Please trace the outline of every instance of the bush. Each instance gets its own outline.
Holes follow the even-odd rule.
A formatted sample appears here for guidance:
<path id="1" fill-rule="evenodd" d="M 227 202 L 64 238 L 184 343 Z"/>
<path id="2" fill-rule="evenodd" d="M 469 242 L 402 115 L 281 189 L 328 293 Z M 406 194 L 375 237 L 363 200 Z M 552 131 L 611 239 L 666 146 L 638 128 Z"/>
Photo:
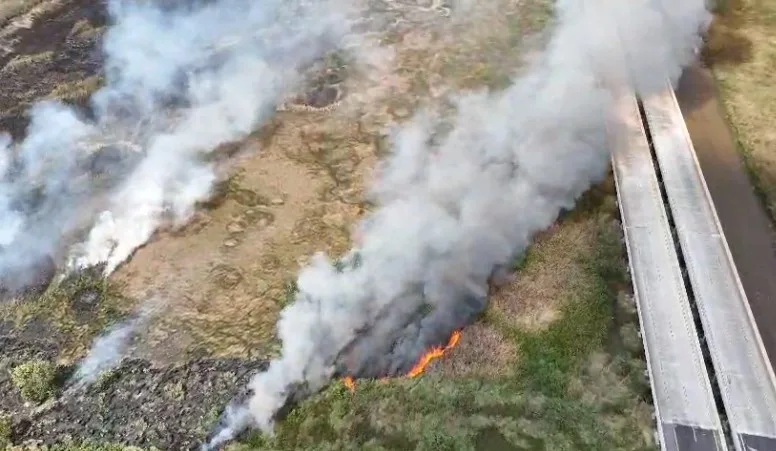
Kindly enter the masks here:
<path id="1" fill-rule="evenodd" d="M 11 443 L 12 427 L 12 423 L 10 415 L 0 412 L 0 449 L 5 449 L 13 443 Z"/>
<path id="2" fill-rule="evenodd" d="M 55 366 L 51 363 L 43 360 L 32 360 L 15 367 L 11 373 L 11 377 L 14 384 L 20 391 L 23 398 L 31 402 L 40 403 L 44 401 L 55 394 L 56 390 L 55 382 L 57 374 Z"/>

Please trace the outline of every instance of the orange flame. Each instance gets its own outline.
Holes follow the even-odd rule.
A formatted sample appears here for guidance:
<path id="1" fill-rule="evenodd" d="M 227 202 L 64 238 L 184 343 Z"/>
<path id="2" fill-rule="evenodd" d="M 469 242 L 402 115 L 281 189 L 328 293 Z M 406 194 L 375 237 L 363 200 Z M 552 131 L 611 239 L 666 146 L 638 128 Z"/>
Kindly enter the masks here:
<path id="1" fill-rule="evenodd" d="M 410 378 L 415 378 L 424 372 L 426 367 L 434 360 L 439 358 L 452 348 L 456 346 L 460 339 L 460 331 L 454 331 L 445 347 L 434 347 L 424 355 L 420 359 L 406 376 Z"/>
<path id="2" fill-rule="evenodd" d="M 406 377 L 410 378 L 414 378 L 424 373 L 425 369 L 432 361 L 441 357 L 447 352 L 458 344 L 461 335 L 461 331 L 454 331 L 451 335 L 445 347 L 434 347 L 424 354 L 407 374 Z M 343 383 L 351 392 L 355 391 L 355 382 L 354 378 L 350 376 L 347 376 L 342 379 Z M 377 379 L 379 383 L 385 383 L 388 378 Z"/>
<path id="3" fill-rule="evenodd" d="M 347 376 L 343 378 L 343 382 L 346 387 L 352 392 L 355 391 L 355 384 L 354 380 L 351 376 Z"/>

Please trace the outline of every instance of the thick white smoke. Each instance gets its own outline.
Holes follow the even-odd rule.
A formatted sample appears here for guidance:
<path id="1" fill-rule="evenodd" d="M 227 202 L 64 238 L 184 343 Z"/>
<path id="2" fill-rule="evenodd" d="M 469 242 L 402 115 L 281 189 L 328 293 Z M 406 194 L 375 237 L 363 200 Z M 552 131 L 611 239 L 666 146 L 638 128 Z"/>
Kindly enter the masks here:
<path id="1" fill-rule="evenodd" d="M 351 263 L 339 264 L 320 254 L 299 275 L 296 301 L 283 311 L 277 327 L 283 355 L 250 382 L 252 396 L 245 405 L 231 405 L 211 445 L 222 443 L 250 425 L 271 432 L 275 414 L 289 401 L 319 390 L 336 375 L 383 376 L 404 373 L 429 346 L 443 343 L 454 329 L 464 326 L 485 307 L 488 278 L 492 272 L 524 250 L 535 233 L 551 225 L 561 209 L 573 207 L 576 198 L 606 174 L 609 160 L 605 129 L 607 112 L 614 99 L 604 80 L 616 79 L 626 61 L 616 40 L 621 39 L 626 53 L 632 88 L 642 93 L 664 86 L 667 77 L 675 81 L 684 65 L 690 62 L 709 18 L 702 0 L 667 3 L 665 9 L 648 0 L 558 0 L 553 35 L 542 55 L 526 66 L 508 89 L 497 93 L 482 92 L 457 98 L 457 115 L 448 121 L 451 131 L 444 136 L 431 136 L 439 122 L 428 116 L 416 116 L 394 138 L 392 155 L 384 162 L 372 194 L 378 206 L 359 226 L 360 245 L 350 256 Z"/>
<path id="2" fill-rule="evenodd" d="M 186 221 L 196 202 L 207 198 L 214 180 L 213 168 L 204 158 L 220 144 L 244 138 L 274 112 L 274 106 L 298 84 L 303 67 L 337 46 L 350 29 L 349 11 L 334 0 L 223 0 L 164 3 L 111 0 L 108 5 L 112 23 L 104 37 L 105 86 L 91 98 L 92 117 L 86 118 L 74 109 L 52 101 L 34 106 L 26 139 L 15 144 L 0 140 L 0 274 L 20 288 L 31 266 L 43 259 L 67 257 L 71 268 L 106 262 L 108 274 L 149 238 L 163 220 Z M 66 245 L 91 228 L 83 244 L 68 252 Z"/>

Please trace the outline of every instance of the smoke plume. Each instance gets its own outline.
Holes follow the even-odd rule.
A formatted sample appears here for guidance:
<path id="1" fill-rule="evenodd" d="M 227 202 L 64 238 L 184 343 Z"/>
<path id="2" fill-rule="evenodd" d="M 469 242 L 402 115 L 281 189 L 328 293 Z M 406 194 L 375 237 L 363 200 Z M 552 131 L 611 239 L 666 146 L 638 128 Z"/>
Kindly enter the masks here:
<path id="1" fill-rule="evenodd" d="M 221 144 L 243 138 L 274 112 L 274 106 L 300 84 L 300 71 L 325 52 L 337 47 L 349 29 L 348 11 L 334 0 L 223 0 L 163 3 L 109 0 L 108 8 L 112 23 L 103 39 L 105 85 L 91 97 L 89 116 L 53 100 L 33 106 L 26 138 L 14 144 L 5 136 L 0 137 L 0 275 L 21 285 L 37 262 L 48 259 L 67 259 L 71 269 L 106 262 L 106 273 L 110 273 L 139 246 L 144 244 L 163 220 L 186 221 L 196 203 L 207 198 L 216 175 L 206 156 Z M 82 240 L 72 251 L 68 244 Z"/>
<path id="2" fill-rule="evenodd" d="M 489 276 L 524 250 L 534 234 L 552 224 L 560 210 L 572 208 L 577 197 L 606 174 L 609 160 L 605 130 L 607 113 L 615 95 L 607 84 L 617 78 L 642 94 L 664 87 L 667 77 L 675 82 L 683 66 L 691 62 L 709 17 L 702 0 L 690 0 L 662 8 L 653 1 L 558 0 L 551 37 L 542 54 L 517 73 L 510 87 L 498 93 L 481 92 L 458 97 L 455 117 L 442 119 L 421 113 L 394 134 L 392 153 L 383 164 L 372 192 L 377 208 L 359 225 L 359 246 L 341 263 L 319 254 L 298 275 L 296 301 L 284 309 L 276 329 L 282 342 L 282 355 L 250 382 L 251 398 L 241 405 L 231 405 L 208 446 L 217 446 L 251 425 L 270 433 L 277 411 L 289 402 L 322 389 L 334 376 L 377 377 L 405 374 L 427 348 L 444 343 L 453 331 L 468 324 L 486 307 Z M 432 133 L 443 119 L 450 131 L 442 136 Z M 630 80 L 619 77 L 626 62 Z"/>
<path id="3" fill-rule="evenodd" d="M 80 363 L 70 380 L 68 386 L 76 388 L 84 387 L 92 383 L 102 374 L 117 367 L 124 357 L 128 347 L 131 343 L 133 337 L 137 335 L 138 328 L 142 327 L 150 317 L 152 310 L 149 303 L 132 317 L 113 326 L 104 334 L 95 339 L 87 355 Z"/>

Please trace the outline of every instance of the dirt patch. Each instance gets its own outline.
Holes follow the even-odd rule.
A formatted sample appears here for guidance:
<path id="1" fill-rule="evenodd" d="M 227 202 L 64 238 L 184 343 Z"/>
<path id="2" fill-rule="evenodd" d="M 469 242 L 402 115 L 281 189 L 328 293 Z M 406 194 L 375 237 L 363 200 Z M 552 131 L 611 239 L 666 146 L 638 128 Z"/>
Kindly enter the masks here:
<path id="1" fill-rule="evenodd" d="M 142 299 L 158 295 L 163 298 L 170 312 L 149 339 L 148 349 L 163 341 L 169 346 L 172 342 L 169 335 L 180 331 L 216 355 L 245 355 L 270 340 L 285 282 L 294 275 L 299 266 L 298 259 L 318 250 L 341 252 L 349 242 L 340 224 L 327 224 L 327 217 L 338 213 L 352 216 L 356 212 L 339 202 L 325 204 L 319 201 L 325 178 L 311 176 L 311 168 L 286 158 L 283 145 L 258 149 L 258 143 L 249 143 L 257 149 L 242 160 L 223 203 L 216 208 L 200 212 L 194 225 L 173 233 L 160 233 L 151 244 L 138 251 L 130 262 L 116 273 L 115 280 L 123 282 L 127 294 Z M 182 349 L 165 349 L 164 354 L 185 354 Z M 282 137 L 291 128 L 278 131 Z M 300 141 L 292 141 L 291 145 L 301 145 Z"/>

